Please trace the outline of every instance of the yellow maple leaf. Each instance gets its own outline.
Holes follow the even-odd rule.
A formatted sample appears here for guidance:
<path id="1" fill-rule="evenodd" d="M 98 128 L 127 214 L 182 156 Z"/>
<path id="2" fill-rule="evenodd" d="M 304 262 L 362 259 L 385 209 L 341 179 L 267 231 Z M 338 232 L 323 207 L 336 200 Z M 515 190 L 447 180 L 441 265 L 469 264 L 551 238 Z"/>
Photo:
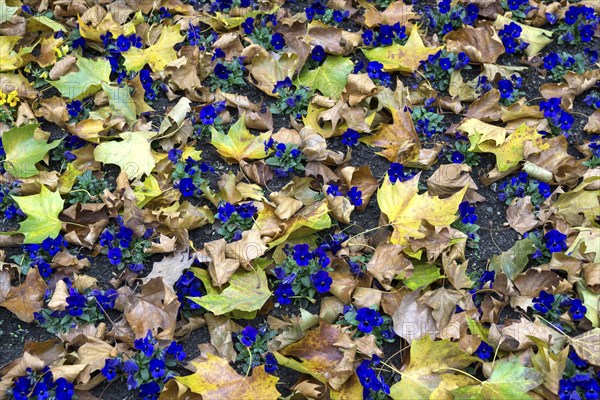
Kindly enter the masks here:
<path id="1" fill-rule="evenodd" d="M 276 400 L 280 395 L 276 388 L 276 384 L 279 379 L 272 375 L 266 373 L 262 365 L 253 369 L 251 376 L 244 377 L 240 375 L 230 366 L 228 361 L 212 354 L 206 353 L 206 361 L 196 362 L 192 362 L 196 369 L 194 374 L 187 376 L 177 376 L 176 380 L 188 387 L 191 391 L 202 395 L 202 399 L 207 400 L 225 399 L 248 400 L 258 399 L 267 400 L 271 399 Z"/>
<path id="2" fill-rule="evenodd" d="M 436 228 L 446 227 L 454 222 L 457 217 L 455 215 L 468 187 L 466 186 L 458 192 L 447 198 L 441 199 L 436 196 L 431 196 L 427 193 L 418 195 L 418 185 L 420 174 L 409 180 L 392 184 L 386 174 L 385 180 L 377 193 L 377 200 L 382 213 L 387 216 L 394 229 L 391 238 L 392 244 L 407 245 L 409 238 L 421 239 L 426 235 L 419 230 L 424 220 Z"/>
<path id="3" fill-rule="evenodd" d="M 370 49 L 362 49 L 363 52 L 370 61 L 378 61 L 382 63 L 385 71 L 398 71 L 406 73 L 413 73 L 418 69 L 420 62 L 427 59 L 429 55 L 437 53 L 444 46 L 432 47 L 426 47 L 423 42 L 416 28 L 413 28 L 405 45 L 401 45 L 396 43 L 390 46 Z"/>
<path id="4" fill-rule="evenodd" d="M 245 125 L 245 112 L 234 125 L 229 129 L 228 134 L 223 134 L 212 127 L 212 136 L 211 143 L 216 147 L 217 151 L 221 156 L 225 157 L 226 161 L 231 162 L 235 159 L 238 163 L 244 159 L 261 159 L 267 157 L 271 151 L 265 152 L 265 143 L 271 136 L 271 131 L 265 132 L 256 136 L 252 135 Z"/>
<path id="5" fill-rule="evenodd" d="M 162 71 L 169 63 L 177 59 L 177 53 L 174 49 L 175 44 L 180 43 L 184 38 L 180 33 L 180 26 L 178 25 L 164 27 L 159 38 L 156 43 L 145 49 L 140 49 L 133 47 L 123 54 L 125 60 L 124 65 L 127 70 L 138 71 L 142 69 L 148 63 L 154 72 Z"/>
<path id="6" fill-rule="evenodd" d="M 525 142 L 530 141 L 539 149 L 544 150 L 549 148 L 549 144 L 544 142 L 543 136 L 538 133 L 535 128 L 523 124 L 498 145 L 492 140 L 490 135 L 486 134 L 485 130 L 479 131 L 469 132 L 469 139 L 471 143 L 471 150 L 475 152 L 484 152 L 493 153 L 496 157 L 496 161 L 499 171 L 503 172 L 515 166 L 524 159 L 524 150 Z"/>

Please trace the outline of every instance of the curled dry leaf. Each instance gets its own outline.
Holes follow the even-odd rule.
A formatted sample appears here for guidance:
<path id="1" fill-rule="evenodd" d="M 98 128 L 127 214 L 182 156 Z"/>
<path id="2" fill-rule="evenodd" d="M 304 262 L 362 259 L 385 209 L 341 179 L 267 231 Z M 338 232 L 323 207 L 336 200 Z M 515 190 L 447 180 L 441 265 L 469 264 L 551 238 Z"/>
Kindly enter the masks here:
<path id="1" fill-rule="evenodd" d="M 463 51 L 470 57 L 471 61 L 482 64 L 487 63 L 493 64 L 505 51 L 501 41 L 491 24 L 482 24 L 477 27 L 466 25 L 461 29 L 449 32 L 445 37 L 446 43 L 446 49 L 457 53 Z"/>

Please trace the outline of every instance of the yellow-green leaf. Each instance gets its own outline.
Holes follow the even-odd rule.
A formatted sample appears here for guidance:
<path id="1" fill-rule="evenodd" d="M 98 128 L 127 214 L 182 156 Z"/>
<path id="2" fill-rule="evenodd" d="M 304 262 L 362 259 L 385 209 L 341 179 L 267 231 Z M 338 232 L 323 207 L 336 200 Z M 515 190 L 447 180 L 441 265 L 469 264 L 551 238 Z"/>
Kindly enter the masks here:
<path id="1" fill-rule="evenodd" d="M 225 158 L 227 162 L 231 162 L 235 161 L 239 162 L 244 159 L 261 159 L 267 157 L 269 153 L 265 151 L 265 143 L 271 138 L 271 132 L 266 132 L 255 136 L 250 133 L 245 124 L 245 113 L 243 113 L 238 120 L 229 130 L 227 134 L 221 133 L 212 127 L 212 137 L 211 144 L 216 147 L 218 153 Z"/>
<path id="2" fill-rule="evenodd" d="M 418 183 L 420 175 L 406 181 L 392 184 L 387 175 L 377 194 L 377 200 L 382 213 L 387 216 L 394 229 L 390 241 L 395 244 L 406 245 L 409 238 L 419 239 L 424 237 L 424 233 L 419 230 L 423 221 L 427 222 L 437 228 L 448 227 L 456 218 L 456 213 L 468 187 L 466 186 L 458 192 L 448 198 L 442 199 L 436 196 L 430 196 L 427 192 L 421 195 L 418 194 Z"/>
<path id="3" fill-rule="evenodd" d="M 431 394 L 442 382 L 445 375 L 456 375 L 452 369 L 463 369 L 479 359 L 471 356 L 461 349 L 458 344 L 448 340 L 434 341 L 427 335 L 421 339 L 412 341 L 410 352 L 410 361 L 407 367 L 403 370 L 401 381 L 390 388 L 390 395 L 394 400 L 415 399 L 429 399 Z"/>
<path id="4" fill-rule="evenodd" d="M 94 150 L 94 160 L 104 163 L 116 164 L 121 167 L 121 170 L 126 172 L 130 180 L 141 177 L 143 174 L 149 175 L 155 167 L 155 161 L 151 149 L 150 143 L 156 132 L 125 132 L 118 135 L 124 140 L 120 141 L 111 141 L 100 144 Z"/>
<path id="5" fill-rule="evenodd" d="M 206 361 L 192 362 L 196 370 L 194 374 L 186 376 L 176 376 L 176 380 L 189 388 L 194 393 L 201 394 L 203 400 L 219 400 L 224 399 L 247 400 L 275 400 L 279 398 L 280 394 L 276 389 L 276 385 L 279 379 L 271 374 L 267 374 L 264 370 L 264 366 L 262 365 L 253 369 L 251 376 L 241 376 L 230 366 L 228 361 L 210 353 L 205 353 Z"/>
<path id="6" fill-rule="evenodd" d="M 373 48 L 374 49 L 362 49 L 363 52 L 370 61 L 380 61 L 384 66 L 384 70 L 389 71 L 398 71 L 406 73 L 413 73 L 419 68 L 420 62 L 427 59 L 429 55 L 437 53 L 444 46 L 432 47 L 426 47 L 423 42 L 415 26 L 411 33 L 405 45 L 401 45 L 396 43 L 390 46 Z"/>
<path id="7" fill-rule="evenodd" d="M 479 384 L 460 387 L 452 391 L 456 400 L 487 400 L 491 399 L 508 400 L 529 400 L 532 398 L 526 393 L 539 386 L 544 380 L 544 374 L 533 368 L 529 368 L 522 365 L 518 359 L 507 360 L 503 359 L 495 363 L 493 372 L 489 378 Z"/>
<path id="8" fill-rule="evenodd" d="M 307 86 L 320 91 L 323 95 L 337 99 L 339 98 L 346 84 L 348 75 L 352 72 L 354 65 L 349 57 L 331 56 L 326 58 L 325 62 L 320 66 L 312 70 L 305 70 L 297 77 L 297 84 Z"/>
<path id="9" fill-rule="evenodd" d="M 6 155 L 6 159 L 4 162 L 5 169 L 14 176 L 18 178 L 24 178 L 34 176 L 39 172 L 36 167 L 35 164 L 43 159 L 50 150 L 55 148 L 59 145 L 61 140 L 53 141 L 49 143 L 45 140 L 35 138 L 34 133 L 39 124 L 31 124 L 13 128 L 5 132 L 2 136 L 2 141 Z"/>
<path id="10" fill-rule="evenodd" d="M 48 237 L 54 238 L 59 234 L 61 227 L 61 223 L 57 216 L 63 211 L 64 200 L 61 197 L 58 191 L 52 192 L 43 185 L 41 185 L 41 191 L 39 194 L 27 196 L 12 196 L 15 201 L 21 210 L 27 217 L 24 221 L 20 223 L 19 229 L 14 233 L 20 233 L 24 235 L 24 244 L 40 243 Z"/>
<path id="11" fill-rule="evenodd" d="M 497 15 L 494 25 L 497 30 L 503 29 L 504 26 L 514 22 L 522 28 L 522 31 L 520 35 L 521 40 L 529 44 L 523 52 L 529 57 L 532 57 L 539 53 L 545 46 L 552 42 L 553 32 L 525 24 L 514 21 L 501 15 Z"/>
<path id="12" fill-rule="evenodd" d="M 110 64 L 107 60 L 100 58 L 96 61 L 83 57 L 79 57 L 76 64 L 78 71 L 65 75 L 56 81 L 48 81 L 48 83 L 57 88 L 62 96 L 72 99 L 82 99 L 95 93 L 101 89 L 103 84 L 110 82 L 110 77 L 111 69 Z"/>
<path id="13" fill-rule="evenodd" d="M 161 34 L 156 43 L 145 49 L 141 49 L 133 47 L 126 52 L 122 54 L 125 60 L 124 65 L 128 71 L 139 71 L 148 63 L 154 72 L 160 72 L 171 62 L 177 59 L 177 53 L 174 48 L 176 44 L 182 42 L 184 38 L 180 33 L 180 25 L 176 25 L 166 26 L 162 29 Z"/>
<path id="14" fill-rule="evenodd" d="M 252 312 L 261 309 L 262 307 L 271 296 L 266 275 L 262 269 L 258 269 L 250 272 L 240 270 L 236 271 L 229 280 L 229 285 L 220 293 L 213 290 L 201 297 L 191 297 L 190 299 L 216 315 L 222 315 L 233 311 Z M 202 279 L 206 287 L 213 286 L 207 271 L 196 268 L 191 268 L 195 275 Z"/>
<path id="15" fill-rule="evenodd" d="M 16 7 L 10 6 L 6 4 L 6 0 L 0 0 L 0 24 L 1 24 L 11 19 L 14 14 L 15 14 L 18 9 L 19 11 L 19 7 Z"/>

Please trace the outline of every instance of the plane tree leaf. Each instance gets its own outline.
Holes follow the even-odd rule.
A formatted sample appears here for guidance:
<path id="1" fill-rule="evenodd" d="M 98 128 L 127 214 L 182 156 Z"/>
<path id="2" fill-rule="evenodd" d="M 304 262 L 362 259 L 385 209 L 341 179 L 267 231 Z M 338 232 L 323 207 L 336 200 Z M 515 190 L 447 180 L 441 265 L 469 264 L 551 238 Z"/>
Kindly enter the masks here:
<path id="1" fill-rule="evenodd" d="M 385 71 L 399 71 L 405 73 L 413 73 L 419 68 L 420 62 L 427 59 L 429 55 L 433 55 L 444 46 L 432 47 L 425 46 L 418 32 L 418 29 L 413 29 L 405 45 L 395 43 L 390 46 L 373 48 L 374 49 L 362 49 L 363 52 L 370 61 L 378 61 L 382 63 Z"/>
<path id="2" fill-rule="evenodd" d="M 466 186 L 455 194 L 445 199 L 429 195 L 430 193 L 418 194 L 418 185 L 420 174 L 409 180 L 392 184 L 387 174 L 383 183 L 377 194 L 377 200 L 382 213 L 387 216 L 394 229 L 391 238 L 391 243 L 406 245 L 409 238 L 422 239 L 425 234 L 419 229 L 424 221 L 437 228 L 448 227 L 456 218 L 456 213 L 468 187 Z"/>
<path id="3" fill-rule="evenodd" d="M 536 369 L 523 366 L 517 359 L 509 360 L 503 359 L 496 362 L 494 369 L 490 377 L 485 381 L 475 385 L 471 385 L 460 387 L 452 391 L 456 400 L 468 399 L 473 400 L 495 399 L 510 400 L 528 400 L 532 398 L 526 393 L 539 386 L 544 380 L 544 374 Z"/>
<path id="4" fill-rule="evenodd" d="M 206 271 L 196 268 L 190 269 L 203 281 L 208 293 L 201 297 L 192 297 L 191 299 L 206 309 L 217 315 L 222 315 L 233 311 L 252 312 L 259 310 L 271 296 L 266 275 L 264 271 L 260 269 L 255 271 L 248 272 L 240 270 L 235 272 L 229 280 L 229 285 L 220 293 L 213 289 L 210 277 Z M 209 286 L 212 290 L 208 290 Z"/>
<path id="5" fill-rule="evenodd" d="M 390 388 L 390 395 L 394 400 L 407 399 L 428 399 L 432 393 L 442 383 L 443 379 L 457 374 L 449 368 L 463 369 L 479 359 L 471 356 L 464 351 L 455 343 L 448 340 L 434 341 L 427 335 L 420 339 L 412 341 L 410 352 L 410 362 L 402 374 L 402 380 Z M 475 383 L 475 379 L 465 381 Z"/>
<path id="6" fill-rule="evenodd" d="M 322 65 L 312 70 L 307 70 L 301 73 L 297 79 L 298 84 L 310 87 L 320 91 L 323 95 L 337 99 L 339 98 L 346 84 L 348 76 L 352 71 L 355 66 L 349 57 L 333 56 L 329 56 Z"/>
<path id="7" fill-rule="evenodd" d="M 39 125 L 37 124 L 31 124 L 13 128 L 5 132 L 2 136 L 2 142 L 6 155 L 4 166 L 7 171 L 17 178 L 25 178 L 33 176 L 39 172 L 36 167 L 35 164 L 43 159 L 49 151 L 55 148 L 60 144 L 60 140 L 53 141 L 49 143 L 45 140 L 39 139 L 35 137 L 35 131 Z"/>
<path id="8" fill-rule="evenodd" d="M 549 145 L 543 141 L 543 136 L 537 132 L 535 128 L 523 124 L 509 135 L 501 144 L 497 144 L 499 139 L 497 134 L 488 131 L 480 126 L 480 130 L 474 129 L 469 131 L 469 139 L 471 143 L 471 151 L 493 153 L 496 157 L 496 161 L 499 171 L 503 172 L 515 166 L 525 158 L 524 154 L 525 142 L 530 141 L 538 148 L 542 150 L 548 149 Z M 496 128 L 489 124 L 490 129 Z"/>
<path id="9" fill-rule="evenodd" d="M 269 153 L 265 151 L 265 142 L 269 140 L 271 136 L 271 132 L 265 132 L 256 136 L 251 134 L 245 125 L 245 112 L 229 130 L 227 134 L 221 133 L 212 127 L 212 137 L 211 144 L 216 147 L 218 153 L 222 156 L 229 162 L 235 161 L 239 162 L 244 159 L 261 159 L 267 157 Z"/>
<path id="10" fill-rule="evenodd" d="M 155 167 L 155 161 L 151 150 L 150 143 L 156 132 L 140 132 L 125 132 L 120 134 L 121 141 L 111 141 L 102 143 L 94 149 L 94 159 L 100 162 L 118 165 L 128 176 L 130 180 L 138 178 L 145 174 L 149 175 Z"/>
<path id="11" fill-rule="evenodd" d="M 134 123 L 137 120 L 135 104 L 130 94 L 129 88 L 127 85 L 121 86 L 113 86 L 103 81 L 102 88 L 107 95 L 109 100 L 109 104 L 114 114 L 114 115 L 121 116 L 130 124 Z"/>
<path id="12" fill-rule="evenodd" d="M 528 238 L 526 238 L 516 242 L 509 250 L 505 251 L 498 255 L 493 256 L 490 262 L 490 268 L 497 272 L 503 272 L 512 280 L 524 270 L 529 260 L 528 256 L 532 254 L 536 251 L 536 247 L 532 240 Z"/>
<path id="13" fill-rule="evenodd" d="M 61 227 L 61 221 L 57 218 L 63 209 L 64 201 L 61 197 L 58 191 L 52 192 L 43 185 L 41 185 L 41 193 L 28 196 L 12 196 L 14 200 L 27 218 L 21 222 L 19 228 L 15 233 L 20 233 L 24 235 L 24 244 L 36 243 L 40 243 L 48 237 L 54 238 L 59 234 Z"/>
<path id="14" fill-rule="evenodd" d="M 100 58 L 94 61 L 94 60 L 82 57 L 79 57 L 76 64 L 78 71 L 67 74 L 54 81 L 47 82 L 58 89 L 62 96 L 72 99 L 76 99 L 80 100 L 97 92 L 102 89 L 102 84 L 110 82 L 110 76 L 111 70 L 110 63 L 105 59 Z"/>
<path id="15" fill-rule="evenodd" d="M 278 378 L 265 372 L 263 365 L 253 368 L 251 376 L 241 376 L 230 366 L 228 361 L 210 353 L 206 353 L 206 361 L 192 362 L 196 370 L 194 374 L 186 376 L 176 376 L 176 380 L 186 386 L 193 392 L 202 395 L 202 399 L 207 400 L 233 399 L 242 400 L 252 400 L 256 399 L 267 400 L 276 400 L 280 395 L 276 388 Z"/>
<path id="16" fill-rule="evenodd" d="M 139 71 L 148 63 L 154 72 L 160 72 L 171 62 L 177 59 L 177 53 L 174 48 L 176 44 L 182 42 L 184 38 L 180 33 L 180 25 L 172 25 L 166 26 L 162 29 L 159 39 L 152 45 L 145 49 L 141 49 L 133 47 L 123 54 L 125 60 L 124 65 L 129 71 Z"/>

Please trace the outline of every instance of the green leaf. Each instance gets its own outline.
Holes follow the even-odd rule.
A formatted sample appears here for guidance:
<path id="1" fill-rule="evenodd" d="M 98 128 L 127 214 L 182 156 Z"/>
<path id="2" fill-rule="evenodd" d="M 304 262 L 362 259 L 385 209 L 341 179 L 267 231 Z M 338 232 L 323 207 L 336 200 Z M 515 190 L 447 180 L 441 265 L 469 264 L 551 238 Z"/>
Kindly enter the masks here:
<path id="1" fill-rule="evenodd" d="M 544 380 L 544 374 L 532 368 L 525 367 L 517 360 L 510 360 L 503 359 L 496 362 L 494 370 L 488 380 L 476 385 L 470 385 L 461 387 L 452 391 L 456 400 L 464 399 L 475 400 L 501 399 L 512 400 L 529 400 L 532 398 L 526 393 L 539 386 Z"/>
<path id="2" fill-rule="evenodd" d="M 137 119 L 135 108 L 135 104 L 130 94 L 129 87 L 125 85 L 124 87 L 116 86 L 112 86 L 104 81 L 101 86 L 108 97 L 110 107 L 112 110 L 114 115 L 121 116 L 130 124 L 134 123 Z"/>
<path id="3" fill-rule="evenodd" d="M 111 141 L 100 144 L 94 150 L 94 159 L 99 162 L 119 165 L 122 170 L 126 172 L 130 180 L 141 177 L 143 174 L 149 175 L 155 167 L 155 162 L 150 145 L 151 139 L 155 136 L 155 132 L 147 132 L 140 131 L 136 132 L 125 132 L 118 135 L 124 140 L 120 141 Z"/>
<path id="4" fill-rule="evenodd" d="M 415 290 L 421 287 L 425 287 L 441 278 L 443 278 L 446 276 L 440 274 L 440 270 L 437 266 L 430 264 L 426 264 L 422 265 L 414 265 L 414 269 L 413 273 L 409 278 L 402 281 L 406 286 L 412 290 Z"/>
<path id="5" fill-rule="evenodd" d="M 195 275 L 202 280 L 207 290 L 207 295 L 200 297 L 191 297 L 190 299 L 216 315 L 222 315 L 233 311 L 252 312 L 261 309 L 262 307 L 271 296 L 266 275 L 264 271 L 258 268 L 255 272 L 238 271 L 233 274 L 229 281 L 229 286 L 219 293 L 212 287 L 212 283 L 206 271 L 196 268 L 191 268 Z M 209 286 L 213 290 L 208 290 Z"/>
<path id="6" fill-rule="evenodd" d="M 52 192 L 43 185 L 41 185 L 41 191 L 39 194 L 27 196 L 12 196 L 22 212 L 26 214 L 27 218 L 21 223 L 19 228 L 15 233 L 21 233 L 25 236 L 24 241 L 25 244 L 40 243 L 48 237 L 54 238 L 59 234 L 61 227 L 61 221 L 57 218 L 63 209 L 64 201 L 61 197 L 58 191 Z"/>
<path id="7" fill-rule="evenodd" d="M 529 238 L 525 238 L 516 242 L 510 249 L 500 254 L 493 257 L 490 262 L 490 268 L 497 272 L 503 272 L 512 280 L 523 271 L 529 260 L 528 256 L 536 251 L 535 244 Z"/>
<path id="8" fill-rule="evenodd" d="M 297 84 L 311 87 L 320 91 L 323 95 L 337 99 L 339 98 L 346 84 L 348 75 L 352 72 L 354 65 L 350 58 L 338 56 L 329 56 L 321 66 L 313 70 L 304 71 L 297 79 Z"/>
<path id="9" fill-rule="evenodd" d="M 24 178 L 34 176 L 39 172 L 35 166 L 35 164 L 43 159 L 49 150 L 53 149 L 59 145 L 61 140 L 53 141 L 49 143 L 45 140 L 39 140 L 34 137 L 34 133 L 40 124 L 31 124 L 13 128 L 7 131 L 2 136 L 2 141 L 6 154 L 6 159 L 4 163 L 4 167 L 9 173 L 18 178 Z"/>
<path id="10" fill-rule="evenodd" d="M 110 63 L 104 59 L 93 60 L 80 57 L 77 61 L 76 66 L 78 67 L 78 71 L 67 74 L 56 81 L 48 81 L 48 83 L 55 87 L 60 91 L 61 95 L 70 99 L 76 99 L 81 100 L 86 97 L 95 93 L 101 89 L 103 83 L 110 82 L 110 76 L 111 70 Z"/>

